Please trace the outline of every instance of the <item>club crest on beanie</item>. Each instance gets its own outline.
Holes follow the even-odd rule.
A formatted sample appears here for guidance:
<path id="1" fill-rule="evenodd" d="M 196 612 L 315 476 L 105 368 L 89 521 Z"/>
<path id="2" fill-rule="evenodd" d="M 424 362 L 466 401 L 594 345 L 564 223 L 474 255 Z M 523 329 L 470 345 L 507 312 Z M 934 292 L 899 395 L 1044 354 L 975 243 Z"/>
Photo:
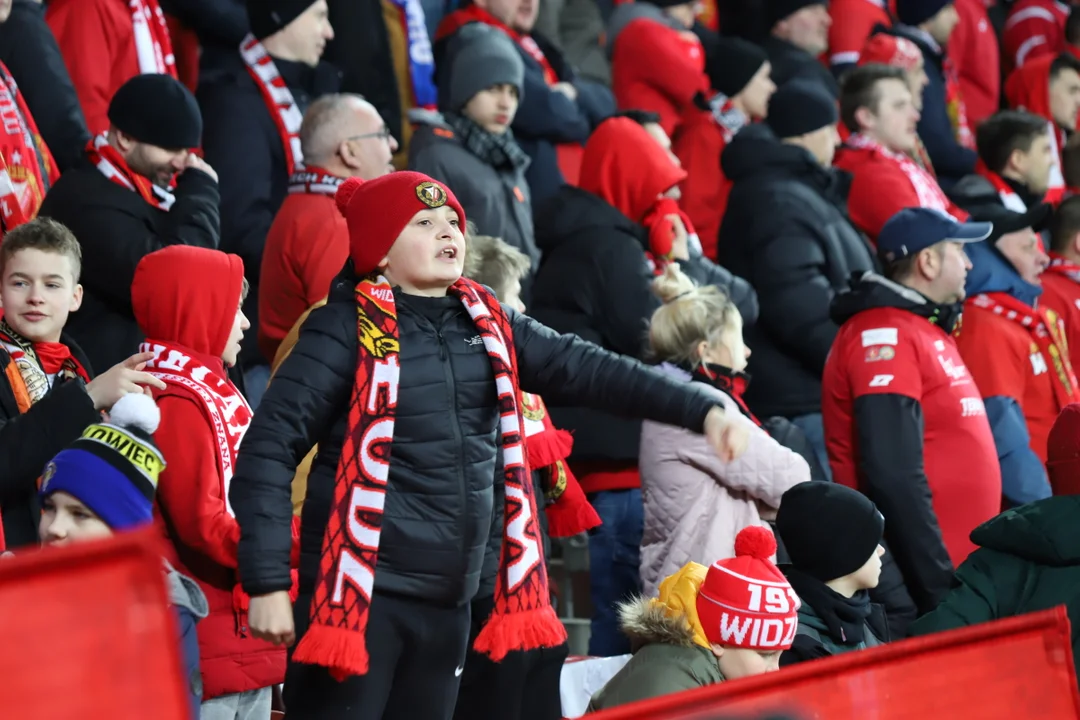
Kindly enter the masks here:
<path id="1" fill-rule="evenodd" d="M 153 517 L 152 509 L 159 478 L 166 465 L 164 458 L 151 439 L 160 422 L 160 411 L 151 397 L 141 393 L 130 393 L 119 400 L 111 409 L 109 422 L 92 424 L 85 429 L 81 436 L 53 458 L 43 471 L 39 495 L 43 500 L 55 492 L 64 492 L 76 498 L 96 514 L 106 525 L 117 531 L 150 523 Z"/>
<path id="2" fill-rule="evenodd" d="M 460 230 L 464 232 L 466 218 L 464 210 L 448 186 L 422 173 L 410 171 L 397 171 L 381 177 L 366 181 L 350 177 L 339 187 L 335 198 L 338 209 L 346 219 L 350 238 L 350 255 L 356 274 L 366 276 L 375 271 L 407 224 L 418 212 L 448 206 L 457 213 Z"/>
<path id="3" fill-rule="evenodd" d="M 708 641 L 715 645 L 762 651 L 782 651 L 790 648 L 798 626 L 797 614 L 801 601 L 784 576 L 770 559 L 776 552 L 777 544 L 770 530 L 764 527 L 752 526 L 739 531 L 735 543 L 735 557 L 716 561 L 708 570 L 697 597 L 696 608 L 699 620 Z"/>

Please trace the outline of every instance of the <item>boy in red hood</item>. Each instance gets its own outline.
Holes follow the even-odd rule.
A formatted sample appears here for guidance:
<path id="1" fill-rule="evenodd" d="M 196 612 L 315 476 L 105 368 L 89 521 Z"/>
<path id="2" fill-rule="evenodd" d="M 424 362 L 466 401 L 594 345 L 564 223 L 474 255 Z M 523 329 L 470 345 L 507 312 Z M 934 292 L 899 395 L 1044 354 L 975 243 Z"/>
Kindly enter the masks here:
<path id="1" fill-rule="evenodd" d="M 245 331 L 251 326 L 240 308 L 248 288 L 239 256 L 192 246 L 171 246 L 145 256 L 137 266 L 131 290 L 135 317 L 147 338 L 141 349 L 153 355 L 146 368 L 167 386 L 156 396 L 162 419 L 154 439 L 171 462 L 162 473 L 157 497 L 160 520 L 171 544 L 165 557 L 181 572 L 195 578 L 208 599 L 210 615 L 197 627 L 204 683 L 203 717 L 268 717 L 272 686 L 285 678 L 285 650 L 253 637 L 247 627 L 247 598 L 238 588 L 237 549 L 240 532 L 227 497 L 240 442 L 253 416 L 249 405 L 228 377 L 228 368 L 235 365 Z"/>
<path id="2" fill-rule="evenodd" d="M 1051 171 L 1050 183 L 1044 201 L 1053 205 L 1060 203 L 1065 193 L 1065 185 L 1062 173 L 1062 155 L 1068 135 L 1075 131 L 1080 110 L 1080 60 L 1068 54 L 1040 56 L 1026 63 L 1008 77 L 1005 87 L 1005 94 L 1010 108 L 1026 110 L 1047 120 L 1055 163 Z"/>

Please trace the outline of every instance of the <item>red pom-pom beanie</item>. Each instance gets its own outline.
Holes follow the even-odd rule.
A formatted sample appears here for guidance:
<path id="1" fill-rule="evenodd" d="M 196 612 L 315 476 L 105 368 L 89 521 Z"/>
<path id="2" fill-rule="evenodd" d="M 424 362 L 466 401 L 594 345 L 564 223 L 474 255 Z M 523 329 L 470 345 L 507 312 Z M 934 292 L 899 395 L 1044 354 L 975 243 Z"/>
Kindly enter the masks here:
<path id="1" fill-rule="evenodd" d="M 708 641 L 714 645 L 764 651 L 777 651 L 789 649 L 795 635 L 800 600 L 782 573 L 769 559 L 776 551 L 776 541 L 769 529 L 757 526 L 743 528 L 736 537 L 735 548 L 736 557 L 717 561 L 710 567 L 700 588 L 696 603 L 698 618 Z"/>
<path id="2" fill-rule="evenodd" d="M 339 187 L 335 199 L 340 212 L 346 218 L 350 239 L 350 255 L 357 275 L 364 276 L 374 271 L 411 219 L 420 211 L 448 205 L 456 211 L 463 233 L 466 220 L 464 210 L 450 189 L 442 183 L 424 174 L 410 171 L 399 171 L 368 181 L 350 178 Z"/>

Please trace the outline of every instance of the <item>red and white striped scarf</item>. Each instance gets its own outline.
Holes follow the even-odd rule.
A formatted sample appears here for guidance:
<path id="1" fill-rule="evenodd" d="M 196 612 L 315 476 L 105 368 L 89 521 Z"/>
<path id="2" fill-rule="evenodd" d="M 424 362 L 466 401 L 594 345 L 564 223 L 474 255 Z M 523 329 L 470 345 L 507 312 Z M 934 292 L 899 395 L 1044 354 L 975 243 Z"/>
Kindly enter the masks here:
<path id="1" fill-rule="evenodd" d="M 240 52 L 250 74 L 254 80 L 278 129 L 285 153 L 288 174 L 291 175 L 303 166 L 303 154 L 301 148 L 299 134 L 303 116 L 292 94 L 272 58 L 258 39 L 250 33 L 241 44 Z"/>
<path id="2" fill-rule="evenodd" d="M 175 200 L 175 196 L 170 192 L 157 186 L 147 178 L 131 170 L 124 159 L 120 155 L 109 143 L 106 136 L 102 134 L 95 137 L 88 144 L 86 151 L 88 157 L 102 174 L 116 184 L 139 193 L 147 202 L 163 211 L 169 211 Z"/>
<path id="3" fill-rule="evenodd" d="M 55 163 L 13 78 L 4 64 L 0 61 L 0 211 L 3 230 L 10 230 L 34 218 L 46 193 L 59 176 Z"/>
<path id="4" fill-rule="evenodd" d="M 288 194 L 313 194 L 331 196 L 335 196 L 338 189 L 345 179 L 334 175 L 318 167 L 303 168 L 295 172 L 289 177 Z"/>
<path id="5" fill-rule="evenodd" d="M 907 154 L 891 151 L 878 142 L 860 133 L 856 133 L 850 136 L 846 144 L 850 147 L 857 149 L 874 151 L 896 162 L 914 188 L 919 201 L 919 207 L 941 210 L 946 213 L 950 212 L 951 204 L 934 177 L 921 167 Z"/>
<path id="6" fill-rule="evenodd" d="M 129 8 L 132 14 L 133 27 L 139 70 L 140 74 L 167 74 L 174 78 L 178 78 L 172 45 L 165 18 L 157 0 L 128 0 Z"/>

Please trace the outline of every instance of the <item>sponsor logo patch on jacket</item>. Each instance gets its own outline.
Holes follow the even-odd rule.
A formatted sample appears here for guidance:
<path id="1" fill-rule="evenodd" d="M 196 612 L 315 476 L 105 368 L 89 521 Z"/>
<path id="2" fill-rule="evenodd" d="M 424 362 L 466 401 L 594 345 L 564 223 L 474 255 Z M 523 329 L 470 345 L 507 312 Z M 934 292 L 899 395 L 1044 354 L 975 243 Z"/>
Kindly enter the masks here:
<path id="1" fill-rule="evenodd" d="M 898 332 L 896 328 L 878 328 L 862 331 L 861 335 L 863 347 L 869 347 L 877 345 L 892 345 L 894 346 L 898 344 Z"/>
<path id="2" fill-rule="evenodd" d="M 880 345 L 867 348 L 864 361 L 868 363 L 872 362 L 892 360 L 895 356 L 895 351 L 893 347 L 888 345 Z"/>

